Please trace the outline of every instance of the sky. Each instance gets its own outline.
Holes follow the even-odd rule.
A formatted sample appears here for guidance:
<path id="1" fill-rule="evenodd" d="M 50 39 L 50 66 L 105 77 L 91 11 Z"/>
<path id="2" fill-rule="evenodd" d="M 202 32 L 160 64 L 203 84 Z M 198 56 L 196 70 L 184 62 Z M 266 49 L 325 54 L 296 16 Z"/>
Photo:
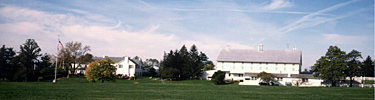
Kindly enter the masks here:
<path id="1" fill-rule="evenodd" d="M 0 0 L 0 45 L 13 48 L 18 51 L 21 44 L 25 43 L 28 38 L 35 39 L 43 53 L 57 54 L 58 36 L 62 43 L 73 41 L 92 47 L 90 53 L 96 56 L 128 56 L 133 57 L 138 56 L 144 59 L 151 58 L 162 59 L 164 52 L 179 49 L 185 44 L 189 49 L 194 43 L 200 51 L 206 53 L 210 60 L 215 62 L 221 50 L 229 45 L 231 49 L 257 49 L 258 44 L 263 44 L 263 50 L 291 50 L 293 46 L 302 51 L 302 69 L 313 66 L 318 58 L 325 55 L 330 45 L 338 46 L 342 50 L 348 52 L 354 49 L 360 51 L 364 59 L 369 55 L 374 59 L 374 0 L 239 0 L 219 1 L 213 0 L 111 0 L 6 0 Z"/>

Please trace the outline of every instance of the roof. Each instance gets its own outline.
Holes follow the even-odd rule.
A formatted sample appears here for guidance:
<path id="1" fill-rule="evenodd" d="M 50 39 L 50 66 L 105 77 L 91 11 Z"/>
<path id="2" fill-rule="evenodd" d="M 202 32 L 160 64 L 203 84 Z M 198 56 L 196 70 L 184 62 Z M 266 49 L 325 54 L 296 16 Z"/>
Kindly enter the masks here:
<path id="1" fill-rule="evenodd" d="M 118 63 L 124 60 L 126 58 L 124 57 L 111 57 L 105 56 L 105 58 L 101 57 L 95 57 L 91 58 L 95 61 L 98 60 L 100 60 L 108 58 L 114 60 L 115 63 Z M 128 59 L 137 65 L 141 65 L 142 61 L 143 60 L 137 59 L 130 59 L 130 58 Z"/>
<path id="2" fill-rule="evenodd" d="M 237 49 L 229 50 L 223 49 L 220 53 L 217 59 L 217 61 L 245 62 L 260 62 L 279 63 L 301 63 L 302 51 L 298 50 L 294 51 L 290 50 L 267 50 L 261 51 L 246 49 Z"/>
<path id="3" fill-rule="evenodd" d="M 100 60 L 108 58 L 114 60 L 115 63 L 117 63 L 125 59 L 123 58 L 125 57 L 109 57 L 105 56 L 105 58 L 101 57 L 95 57 L 91 58 L 95 61 L 98 60 Z"/>
<path id="4" fill-rule="evenodd" d="M 140 59 L 135 59 L 137 58 L 133 59 L 130 59 L 138 65 L 142 65 L 142 60 Z"/>

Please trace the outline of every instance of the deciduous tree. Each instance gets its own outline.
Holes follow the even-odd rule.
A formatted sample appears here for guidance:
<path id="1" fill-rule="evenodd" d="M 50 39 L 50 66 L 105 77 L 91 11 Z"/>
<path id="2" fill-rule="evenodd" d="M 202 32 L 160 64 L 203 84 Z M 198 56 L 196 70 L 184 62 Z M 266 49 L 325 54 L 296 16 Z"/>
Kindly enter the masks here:
<path id="1" fill-rule="evenodd" d="M 87 63 L 91 61 L 92 55 L 87 52 L 91 51 L 90 46 L 83 46 L 82 43 L 78 42 L 76 42 L 70 41 L 72 42 L 68 42 L 65 44 L 65 48 L 62 49 L 58 54 L 60 60 L 64 60 L 65 63 L 67 63 L 68 67 L 66 68 L 69 72 L 71 74 L 76 74 L 76 69 L 80 66 L 77 66 L 81 64 Z M 77 63 L 78 65 L 76 65 Z"/>
<path id="2" fill-rule="evenodd" d="M 350 80 L 350 85 L 348 86 L 352 87 L 353 79 L 354 76 L 360 76 L 361 72 L 361 61 L 360 63 L 359 59 L 362 58 L 361 54 L 360 52 L 356 50 L 352 50 L 351 52 L 347 54 L 346 58 L 347 68 L 345 71 L 346 75 L 349 76 Z"/>
<path id="3" fill-rule="evenodd" d="M 322 56 L 319 60 L 317 60 L 313 67 L 314 75 L 315 77 L 319 77 L 325 80 L 333 81 L 332 82 L 332 86 L 335 86 L 336 81 L 344 78 L 347 75 L 343 72 L 347 69 L 346 61 L 345 63 L 346 55 L 346 53 L 336 46 L 330 46 L 328 50 L 325 55 L 326 56 Z"/>
<path id="4" fill-rule="evenodd" d="M 214 65 L 210 64 L 206 65 L 205 65 L 203 69 L 205 71 L 210 70 L 214 70 Z"/>
<path id="5" fill-rule="evenodd" d="M 116 69 L 114 65 L 113 67 L 114 61 L 108 58 L 107 59 L 103 59 L 99 61 L 95 61 L 90 63 L 88 68 L 86 69 L 85 74 L 87 80 L 91 82 L 102 81 L 102 84 L 105 81 L 116 81 L 116 77 L 118 77 L 115 75 Z"/>
<path id="6" fill-rule="evenodd" d="M 273 78 L 276 77 L 276 76 L 270 73 L 264 72 L 265 71 L 262 72 L 258 74 L 257 73 L 257 78 L 262 78 L 260 79 L 268 85 L 270 81 L 272 81 Z"/>

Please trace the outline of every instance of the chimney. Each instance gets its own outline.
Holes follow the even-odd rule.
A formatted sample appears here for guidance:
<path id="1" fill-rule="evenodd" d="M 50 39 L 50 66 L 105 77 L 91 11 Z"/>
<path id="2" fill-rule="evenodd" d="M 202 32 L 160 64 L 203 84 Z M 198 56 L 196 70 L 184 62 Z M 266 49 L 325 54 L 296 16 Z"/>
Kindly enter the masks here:
<path id="1" fill-rule="evenodd" d="M 264 45 L 260 44 L 258 46 L 258 51 L 263 51 L 263 46 Z"/>
<path id="2" fill-rule="evenodd" d="M 106 58 L 108 56 L 104 55 L 103 54 L 103 58 Z"/>
<path id="3" fill-rule="evenodd" d="M 231 49 L 230 48 L 230 45 L 227 45 L 226 51 L 227 50 Z"/>
<path id="4" fill-rule="evenodd" d="M 293 48 L 293 51 L 296 51 L 297 50 L 295 45 Z"/>

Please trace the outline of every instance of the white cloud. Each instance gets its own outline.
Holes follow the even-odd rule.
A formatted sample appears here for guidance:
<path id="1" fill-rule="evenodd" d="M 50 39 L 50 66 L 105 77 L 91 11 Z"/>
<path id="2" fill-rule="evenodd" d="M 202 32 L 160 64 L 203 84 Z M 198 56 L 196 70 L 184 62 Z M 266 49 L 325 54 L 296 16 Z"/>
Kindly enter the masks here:
<path id="1" fill-rule="evenodd" d="M 219 40 L 209 36 L 202 35 L 192 39 L 186 39 L 182 37 L 175 36 L 174 34 L 167 34 L 159 33 L 155 30 L 161 29 L 159 24 L 149 26 L 148 28 L 136 31 L 122 30 L 122 24 L 125 24 L 125 28 L 131 30 L 132 26 L 129 25 L 120 21 L 112 26 L 102 25 L 102 24 L 89 21 L 95 19 L 88 19 L 84 16 L 81 17 L 72 15 L 71 13 L 63 14 L 56 14 L 30 9 L 6 6 L 0 9 L 1 13 L 0 17 L 3 19 L 8 19 L 7 23 L 0 23 L 0 28 L 1 44 L 3 44 L 17 48 L 17 45 L 21 45 L 27 38 L 32 38 L 36 40 L 43 51 L 52 54 L 56 53 L 57 39 L 57 35 L 61 35 L 60 39 L 63 43 L 72 41 L 76 41 L 91 46 L 91 53 L 96 56 L 108 55 L 109 56 L 129 56 L 133 57 L 137 55 L 144 58 L 154 58 L 161 59 L 164 51 L 179 49 L 184 43 L 188 48 L 193 44 L 197 45 L 198 49 L 208 55 L 211 60 L 215 61 L 221 49 L 224 49 L 226 45 L 230 45 L 234 49 L 238 48 L 243 49 L 253 49 L 251 47 L 234 42 L 230 42 L 223 40 Z M 14 40 L 17 42 L 10 42 Z M 84 15 L 86 12 L 82 12 Z"/>
<path id="2" fill-rule="evenodd" d="M 269 5 L 265 5 L 267 6 L 260 8 L 263 10 L 274 10 L 278 9 L 292 6 L 292 3 L 288 2 L 290 1 L 278 0 L 272 0 L 272 1 Z"/>

